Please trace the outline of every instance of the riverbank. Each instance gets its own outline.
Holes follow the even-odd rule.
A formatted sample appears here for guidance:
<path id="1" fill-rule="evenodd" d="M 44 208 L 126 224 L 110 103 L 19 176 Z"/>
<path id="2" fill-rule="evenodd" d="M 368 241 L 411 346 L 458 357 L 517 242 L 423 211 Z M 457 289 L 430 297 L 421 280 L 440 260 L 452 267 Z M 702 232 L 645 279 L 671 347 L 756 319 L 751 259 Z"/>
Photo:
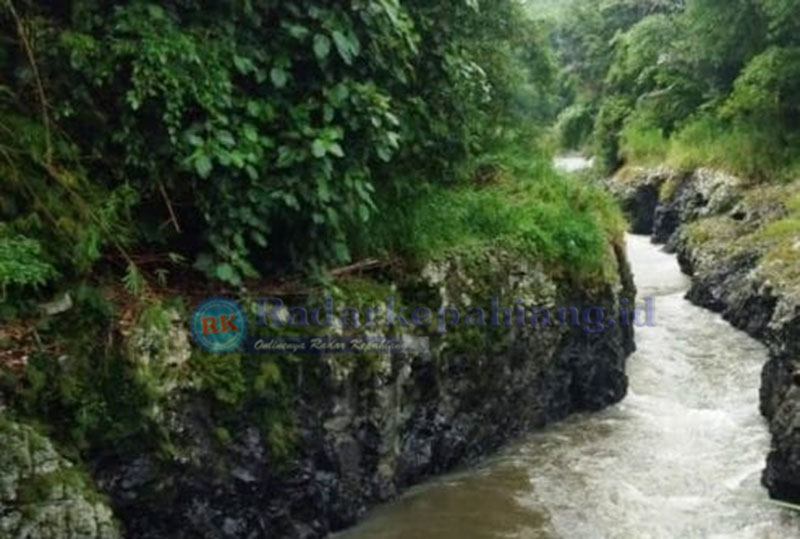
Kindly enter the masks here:
<path id="1" fill-rule="evenodd" d="M 772 443 L 762 481 L 774 498 L 800 503 L 800 427 L 800 391 L 796 384 L 800 345 L 800 244 L 797 233 L 798 183 L 750 185 L 740 178 L 722 172 L 701 168 L 685 174 L 665 168 L 655 169 L 625 168 L 607 181 L 607 188 L 619 198 L 637 232 L 652 234 L 653 242 L 666 244 L 668 250 L 676 253 L 683 269 L 693 280 L 687 296 L 694 303 L 720 313 L 731 324 L 765 343 L 771 355 L 763 370 L 761 388 L 761 411 L 770 423 Z"/>
<path id="2" fill-rule="evenodd" d="M 596 334 L 574 327 L 453 328 L 447 335 L 430 334 L 431 349 L 416 354 L 294 357 L 294 372 L 281 363 L 281 371 L 273 371 L 273 358 L 193 353 L 182 317 L 173 318 L 170 348 L 162 355 L 149 347 L 158 334 L 140 334 L 128 344 L 140 344 L 153 370 L 161 364 L 195 365 L 206 373 L 201 381 L 175 379 L 155 412 L 169 446 L 143 444 L 125 451 L 91 453 L 86 464 L 93 478 L 82 491 L 68 490 L 58 499 L 99 532 L 88 537 L 112 537 L 108 523 L 112 510 L 126 537 L 147 538 L 176 537 L 320 537 L 355 523 L 370 506 L 390 499 L 411 485 L 486 455 L 516 437 L 577 412 L 599 410 L 622 399 L 627 390 L 626 359 L 633 349 L 632 328 L 620 325 Z M 633 303 L 634 289 L 623 249 L 615 251 L 616 279 L 588 288 L 546 273 L 538 263 L 496 252 L 450 258 L 393 281 L 391 286 L 366 279 L 339 283 L 340 290 L 349 285 L 348 304 L 370 303 L 386 294 L 402 292 L 404 298 L 423 298 L 431 307 L 481 305 L 483 296 L 502 293 L 504 299 L 518 298 L 530 305 L 597 305 L 618 316 L 622 299 Z M 0 528 L 17 538 L 26 528 L 55 530 L 53 537 L 83 537 L 66 521 L 53 521 L 46 509 L 53 499 L 28 493 L 27 486 L 57 479 L 37 468 L 26 468 L 15 462 L 6 472 L 17 478 L 1 496 Z M 279 379 L 290 393 L 286 404 L 293 415 L 282 424 L 291 440 L 284 455 L 275 453 L 279 423 L 270 415 L 275 413 Z M 234 369 L 246 364 L 267 390 L 257 400 L 237 396 L 240 381 Z M 31 453 L 23 439 L 2 437 L 3 452 L 26 455 Z M 86 490 L 103 503 L 98 508 L 84 501 Z"/>
<path id="3" fill-rule="evenodd" d="M 264 435 L 248 420 L 228 422 L 229 441 L 222 443 L 214 436 L 219 420 L 202 397 L 186 398 L 169 413 L 168 425 L 185 458 L 167 463 L 145 453 L 124 460 L 96 462 L 97 478 L 111 497 L 128 535 L 139 538 L 209 536 L 321 537 L 355 523 L 370 506 L 389 500 L 411 485 L 488 454 L 515 437 L 579 411 L 598 410 L 623 398 L 627 387 L 625 360 L 633 349 L 631 329 L 621 327 L 593 335 L 576 328 L 454 328 L 449 334 L 431 337 L 431 350 L 418 354 L 378 355 L 366 362 L 333 357 L 297 358 L 302 363 L 314 362 L 319 368 L 305 366 L 291 398 L 296 436 L 294 450 L 280 463 L 271 458 Z M 392 283 L 407 298 L 423 296 L 431 307 L 452 306 L 464 308 L 494 290 L 531 304 L 599 304 L 616 313 L 622 296 L 632 301 L 634 292 L 622 250 L 618 252 L 618 279 L 586 291 L 551 276 L 531 262 L 489 251 L 469 258 L 450 258 Z"/>
<path id="4" fill-rule="evenodd" d="M 579 325 L 471 327 L 463 323 L 438 332 L 435 319 L 431 327 L 386 328 L 391 336 L 427 339 L 431 346 L 401 354 L 301 355 L 208 354 L 191 343 L 188 319 L 202 292 L 194 290 L 179 298 L 157 298 L 129 309 L 112 294 L 78 295 L 61 311 L 38 320 L 46 350 L 14 336 L 29 334 L 20 320 L 19 331 L 6 337 L 24 353 L 26 362 L 2 372 L 0 395 L 10 432 L 28 432 L 37 424 L 37 439 L 51 445 L 61 468 L 76 470 L 68 475 L 22 465 L 37 455 L 20 435 L 0 437 L 0 449 L 20 457 L 9 465 L 5 490 L 0 491 L 0 529 L 13 538 L 32 530 L 44 537 L 79 537 L 81 529 L 99 530 L 88 537 L 250 537 L 313 538 L 353 525 L 370 508 L 431 477 L 482 458 L 517 437 L 578 412 L 597 411 L 621 400 L 627 392 L 626 360 L 634 348 L 631 324 L 592 333 Z M 424 233 L 408 256 L 335 273 L 325 287 L 289 286 L 266 293 L 309 312 L 329 295 L 335 305 L 347 305 L 360 313 L 393 297 L 398 305 L 466 313 L 474 306 L 515 305 L 517 298 L 530 307 L 591 306 L 620 321 L 622 305 L 633 303 L 635 291 L 623 244 L 622 219 L 609 197 L 590 186 L 551 175 L 541 178 L 532 174 L 438 194 L 428 205 L 403 209 Z M 248 336 L 313 336 L 330 332 L 340 336 L 375 337 L 377 329 L 360 326 L 326 328 L 260 327 L 254 296 L 232 292 L 249 317 Z M 74 511 L 67 520 L 47 510 L 55 500 Z M 75 531 L 71 522 L 89 522 Z"/>
<path id="5" fill-rule="evenodd" d="M 767 358 L 767 347 L 726 323 L 719 315 L 684 299 L 691 281 L 681 270 L 675 256 L 652 244 L 648 236 L 628 235 L 627 250 L 639 296 L 655 298 L 657 324 L 636 329 L 636 351 L 628 360 L 629 393 L 623 401 L 598 413 L 577 415 L 522 438 L 474 468 L 464 469 L 414 489 L 388 505 L 377 508 L 359 525 L 337 539 L 444 539 L 512 537 L 590 539 L 611 537 L 668 539 L 689 538 L 793 539 L 799 535 L 800 523 L 794 513 L 771 504 L 760 482 L 763 458 L 769 446 L 769 432 L 758 410 L 759 373 Z"/>

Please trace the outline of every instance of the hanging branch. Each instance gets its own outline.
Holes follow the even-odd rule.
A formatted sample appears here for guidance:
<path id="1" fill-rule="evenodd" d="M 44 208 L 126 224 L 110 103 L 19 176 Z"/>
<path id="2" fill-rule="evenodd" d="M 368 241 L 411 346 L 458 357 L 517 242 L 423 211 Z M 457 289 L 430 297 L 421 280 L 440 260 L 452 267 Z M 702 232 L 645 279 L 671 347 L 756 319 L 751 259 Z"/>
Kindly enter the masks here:
<path id="1" fill-rule="evenodd" d="M 52 134 L 52 123 L 48 112 L 49 106 L 44 87 L 32 45 L 22 20 L 15 8 L 12 0 L 6 0 L 5 3 L 11 15 L 15 22 L 21 45 L 24 51 L 33 74 L 40 108 L 45 140 L 45 153 L 43 165 L 49 176 L 59 184 L 70 196 L 83 214 L 96 223 L 101 230 L 108 233 L 107 225 L 89 206 L 80 194 L 71 187 L 70 182 L 66 182 L 53 157 Z M 138 274 L 142 280 L 142 291 L 149 291 L 149 284 L 128 252 L 114 236 L 109 233 L 110 240 L 128 264 L 129 275 Z M 45 212 L 49 214 L 49 211 L 40 200 L 39 203 Z M 37 200 L 36 194 L 32 192 L 33 197 Z M 176 226 L 178 221 L 174 221 Z"/>
<path id="2" fill-rule="evenodd" d="M 159 189 L 169 213 L 171 221 L 177 233 L 181 234 L 182 232 L 171 202 L 162 181 L 159 178 L 158 183 Z"/>
<path id="3" fill-rule="evenodd" d="M 7 6 L 15 22 L 18 34 L 29 63 L 33 73 L 40 106 L 45 139 L 45 160 L 49 167 L 52 165 L 52 158 L 53 154 L 51 136 L 50 118 L 48 112 L 48 104 L 42 81 L 34 55 L 32 47 L 23 23 L 16 10 L 12 0 L 7 0 Z"/>

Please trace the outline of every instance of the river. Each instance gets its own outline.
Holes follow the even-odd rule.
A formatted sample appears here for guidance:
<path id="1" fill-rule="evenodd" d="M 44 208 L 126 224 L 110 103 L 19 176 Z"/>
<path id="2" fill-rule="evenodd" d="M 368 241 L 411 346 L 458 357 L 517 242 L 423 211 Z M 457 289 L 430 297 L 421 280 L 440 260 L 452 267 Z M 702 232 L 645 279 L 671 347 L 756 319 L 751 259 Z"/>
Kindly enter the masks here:
<path id="1" fill-rule="evenodd" d="M 771 503 L 759 481 L 769 443 L 767 428 L 758 411 L 759 372 L 767 357 L 764 346 L 728 325 L 717 315 L 692 305 L 683 298 L 689 284 L 673 256 L 664 253 L 645 237 L 628 236 L 628 250 L 640 297 L 655 297 L 656 327 L 637 328 L 637 351 L 629 360 L 630 391 L 625 401 L 598 414 L 580 414 L 511 445 L 474 468 L 435 479 L 374 510 L 359 526 L 339 535 L 337 539 L 467 539 L 471 538 L 668 539 L 779 539 L 800 537 L 800 517 Z"/>
<path id="2" fill-rule="evenodd" d="M 585 169 L 590 168 L 594 165 L 594 160 L 580 155 L 563 155 L 555 158 L 553 163 L 555 168 L 561 172 L 572 173 L 580 171 Z"/>

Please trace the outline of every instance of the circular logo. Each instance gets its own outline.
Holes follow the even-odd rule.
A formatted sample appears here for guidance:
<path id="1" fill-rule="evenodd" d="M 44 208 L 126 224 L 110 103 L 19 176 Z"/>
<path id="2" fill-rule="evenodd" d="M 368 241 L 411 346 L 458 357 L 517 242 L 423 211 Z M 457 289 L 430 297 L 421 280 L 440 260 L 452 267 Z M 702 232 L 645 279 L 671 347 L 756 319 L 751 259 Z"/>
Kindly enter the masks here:
<path id="1" fill-rule="evenodd" d="M 247 319 L 244 312 L 236 301 L 225 298 L 212 298 L 202 303 L 194 310 L 191 321 L 191 328 L 195 341 L 207 351 L 218 353 L 235 351 L 246 336 Z"/>

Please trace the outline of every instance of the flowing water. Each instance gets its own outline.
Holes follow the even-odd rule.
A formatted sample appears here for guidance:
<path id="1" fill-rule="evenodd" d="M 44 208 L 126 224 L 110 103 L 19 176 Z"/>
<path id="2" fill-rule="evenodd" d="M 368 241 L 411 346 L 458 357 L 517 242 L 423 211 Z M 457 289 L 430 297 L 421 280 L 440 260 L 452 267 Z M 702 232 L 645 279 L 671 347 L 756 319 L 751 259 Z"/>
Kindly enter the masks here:
<path id="1" fill-rule="evenodd" d="M 571 173 L 592 167 L 594 163 L 594 158 L 588 158 L 578 155 L 568 155 L 566 156 L 560 156 L 555 158 L 554 162 L 554 166 L 557 170 L 568 173 Z"/>
<path id="2" fill-rule="evenodd" d="M 554 538 L 577 539 L 629 538 L 634 539 L 756 538 L 775 539 L 800 537 L 800 516 L 771 504 L 759 482 L 768 446 L 768 431 L 758 412 L 758 386 L 766 352 L 763 346 L 725 323 L 719 316 L 694 306 L 683 298 L 689 283 L 672 256 L 663 253 L 644 237 L 630 236 L 628 249 L 640 297 L 655 297 L 656 327 L 637 328 L 637 351 L 629 360 L 630 391 L 624 402 L 599 414 L 579 415 L 530 436 L 488 459 L 477 468 L 446 476 L 409 491 L 398 500 L 373 511 L 361 525 L 340 535 L 340 539 L 382 539 Z"/>

